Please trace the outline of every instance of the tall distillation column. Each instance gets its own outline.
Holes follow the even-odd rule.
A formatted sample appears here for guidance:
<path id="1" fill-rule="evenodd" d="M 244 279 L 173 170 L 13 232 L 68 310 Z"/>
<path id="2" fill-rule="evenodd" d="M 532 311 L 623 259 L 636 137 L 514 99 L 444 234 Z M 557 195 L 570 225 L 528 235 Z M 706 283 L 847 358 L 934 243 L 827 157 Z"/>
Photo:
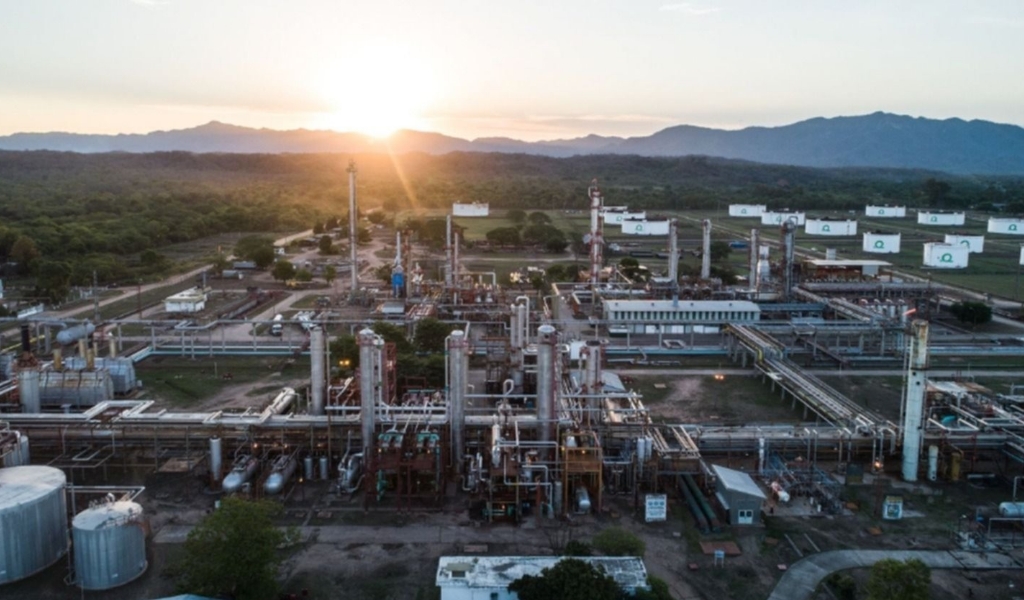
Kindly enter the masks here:
<path id="1" fill-rule="evenodd" d="M 677 288 L 678 278 L 678 264 L 679 260 L 678 237 L 678 224 L 676 219 L 672 219 L 670 223 L 668 276 L 672 283 L 674 292 Z"/>
<path id="2" fill-rule="evenodd" d="M 601 372 L 602 348 L 600 341 L 596 340 L 589 340 L 586 344 L 586 360 L 584 381 L 585 385 L 585 392 L 588 397 L 584 403 L 585 412 L 584 421 L 587 425 L 596 425 L 600 423 L 601 399 L 600 395 L 603 390 L 602 376 Z"/>
<path id="3" fill-rule="evenodd" d="M 781 237 L 783 258 L 782 259 L 782 296 L 784 300 L 788 301 L 792 294 L 792 288 L 794 284 L 795 254 L 795 242 L 796 224 L 792 218 L 783 223 L 781 229 Z"/>
<path id="4" fill-rule="evenodd" d="M 555 400 L 557 383 L 556 376 L 555 361 L 557 338 L 557 332 L 553 326 L 545 324 L 538 327 L 537 356 L 537 414 L 540 430 L 540 442 L 550 442 L 554 440 L 555 418 Z"/>
<path id="5" fill-rule="evenodd" d="M 37 414 L 41 412 L 40 379 L 41 375 L 38 362 L 32 353 L 31 334 L 28 325 L 22 325 L 20 329 L 22 353 L 16 364 L 17 368 L 18 389 L 22 407 L 22 412 L 29 414 Z"/>
<path id="6" fill-rule="evenodd" d="M 326 383 L 325 359 L 326 359 L 325 337 L 323 329 L 319 326 L 313 326 L 310 331 L 311 382 L 309 411 L 311 415 L 319 416 L 324 414 L 324 398 Z"/>
<path id="7" fill-rule="evenodd" d="M 758 229 L 753 228 L 750 233 L 749 256 L 748 255 L 749 265 L 749 276 L 748 283 L 752 290 L 757 291 L 758 287 L 758 274 L 757 270 L 758 256 L 759 233 Z"/>
<path id="8" fill-rule="evenodd" d="M 708 218 L 702 221 L 702 252 L 701 275 L 701 280 L 706 280 L 710 279 L 711 256 L 711 237 L 712 223 Z"/>
<path id="9" fill-rule="evenodd" d="M 358 286 L 358 274 L 357 241 L 358 241 L 357 230 L 356 175 L 357 171 L 355 162 L 350 160 L 347 171 L 349 176 L 349 233 L 350 255 L 350 293 L 354 296 Z"/>
<path id="10" fill-rule="evenodd" d="M 449 393 L 448 402 L 450 418 L 453 463 L 458 470 L 462 468 L 464 446 L 465 414 L 466 395 L 468 379 L 468 342 L 463 331 L 455 329 L 447 339 L 449 383 L 448 381 Z"/>
<path id="11" fill-rule="evenodd" d="M 446 256 L 445 279 L 445 284 L 446 290 L 452 289 L 454 274 L 452 267 L 453 266 L 452 255 L 453 244 L 452 237 L 452 215 L 448 214 L 446 217 L 446 243 L 445 248 Z"/>
<path id="12" fill-rule="evenodd" d="M 361 408 L 361 428 L 364 456 L 370 457 L 373 449 L 375 422 L 375 414 L 382 387 L 383 339 L 371 329 L 367 328 L 359 332 L 357 341 L 359 348 L 360 363 L 359 367 Z"/>
<path id="13" fill-rule="evenodd" d="M 590 199 L 591 218 L 589 238 L 590 276 L 592 310 L 596 315 L 597 305 L 596 299 L 601 269 L 603 265 L 603 236 L 601 219 L 602 197 L 595 178 L 588 190 L 588 195 Z"/>
<path id="14" fill-rule="evenodd" d="M 924 410 L 928 364 L 928 337 L 929 331 L 928 322 L 924 320 L 914 320 L 911 324 L 906 390 L 904 399 L 903 450 L 902 475 L 907 482 L 916 482 L 918 478 L 919 457 L 921 452 L 923 433 Z"/>

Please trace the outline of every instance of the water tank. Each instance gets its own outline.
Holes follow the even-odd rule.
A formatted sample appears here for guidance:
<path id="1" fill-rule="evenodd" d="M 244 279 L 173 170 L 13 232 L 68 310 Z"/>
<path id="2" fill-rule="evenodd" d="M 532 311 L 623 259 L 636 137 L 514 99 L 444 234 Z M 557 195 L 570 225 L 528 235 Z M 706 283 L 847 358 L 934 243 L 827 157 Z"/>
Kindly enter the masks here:
<path id="1" fill-rule="evenodd" d="M 105 503 L 85 510 L 73 518 L 72 526 L 75 573 L 78 585 L 84 590 L 104 590 L 126 584 L 143 574 L 147 567 L 146 552 L 146 532 L 142 506 L 129 500 Z"/>
<path id="2" fill-rule="evenodd" d="M 66 505 L 64 489 L 67 479 L 60 469 L 42 466 L 18 466 L 0 469 L 0 585 L 22 579 L 48 567 L 64 555 L 68 548 L 68 527 L 66 519 Z"/>

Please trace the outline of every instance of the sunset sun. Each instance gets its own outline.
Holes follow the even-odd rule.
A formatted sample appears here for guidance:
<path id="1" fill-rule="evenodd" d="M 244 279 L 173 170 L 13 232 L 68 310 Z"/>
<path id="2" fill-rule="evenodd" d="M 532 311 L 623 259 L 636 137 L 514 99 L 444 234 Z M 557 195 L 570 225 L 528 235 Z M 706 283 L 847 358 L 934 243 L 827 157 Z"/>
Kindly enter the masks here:
<path id="1" fill-rule="evenodd" d="M 433 100 L 436 84 L 427 71 L 415 59 L 415 54 L 397 46 L 381 44 L 363 48 L 358 57 L 343 65 L 336 65 L 331 74 L 322 80 L 319 93 L 330 109 L 318 118 L 318 126 L 341 131 L 354 131 L 380 138 L 385 137 L 402 128 L 423 128 L 423 113 Z"/>

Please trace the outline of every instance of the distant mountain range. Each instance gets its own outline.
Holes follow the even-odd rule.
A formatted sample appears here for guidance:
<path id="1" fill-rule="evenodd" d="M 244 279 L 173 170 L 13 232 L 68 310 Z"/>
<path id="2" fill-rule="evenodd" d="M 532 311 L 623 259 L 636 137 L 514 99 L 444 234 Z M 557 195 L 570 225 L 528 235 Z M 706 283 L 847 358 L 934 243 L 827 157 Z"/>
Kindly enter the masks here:
<path id="1" fill-rule="evenodd" d="M 815 118 L 780 127 L 753 127 L 732 131 L 684 125 L 667 128 L 648 136 L 626 138 L 591 135 L 580 138 L 530 142 L 506 138 L 461 139 L 437 133 L 403 130 L 382 141 L 361 134 L 305 129 L 283 131 L 241 127 L 214 121 L 194 128 L 138 134 L 101 135 L 65 133 L 19 133 L 0 137 L 0 150 L 50 150 L 86 153 L 171 151 L 235 153 L 416 152 L 439 154 L 454 152 L 485 152 L 520 153 L 558 157 L 593 154 L 622 154 L 659 157 L 697 155 L 810 167 L 879 167 L 926 169 L 961 174 L 1024 175 L 1024 128 L 1014 125 L 957 119 L 935 120 L 879 112 L 862 116 L 827 118 Z"/>

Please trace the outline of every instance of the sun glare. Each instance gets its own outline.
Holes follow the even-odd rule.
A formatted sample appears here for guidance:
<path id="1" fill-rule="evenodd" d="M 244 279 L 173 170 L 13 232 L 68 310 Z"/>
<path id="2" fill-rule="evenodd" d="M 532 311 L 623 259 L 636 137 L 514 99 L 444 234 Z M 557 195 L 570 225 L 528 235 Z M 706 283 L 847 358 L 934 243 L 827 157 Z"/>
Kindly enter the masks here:
<path id="1" fill-rule="evenodd" d="M 401 128 L 423 128 L 422 114 L 434 98 L 435 82 L 411 51 L 405 51 L 394 45 L 379 45 L 363 49 L 345 65 L 335 65 L 330 74 L 322 79 L 319 92 L 332 109 L 319 117 L 317 126 L 342 131 L 354 131 L 380 138 L 386 137 Z"/>

